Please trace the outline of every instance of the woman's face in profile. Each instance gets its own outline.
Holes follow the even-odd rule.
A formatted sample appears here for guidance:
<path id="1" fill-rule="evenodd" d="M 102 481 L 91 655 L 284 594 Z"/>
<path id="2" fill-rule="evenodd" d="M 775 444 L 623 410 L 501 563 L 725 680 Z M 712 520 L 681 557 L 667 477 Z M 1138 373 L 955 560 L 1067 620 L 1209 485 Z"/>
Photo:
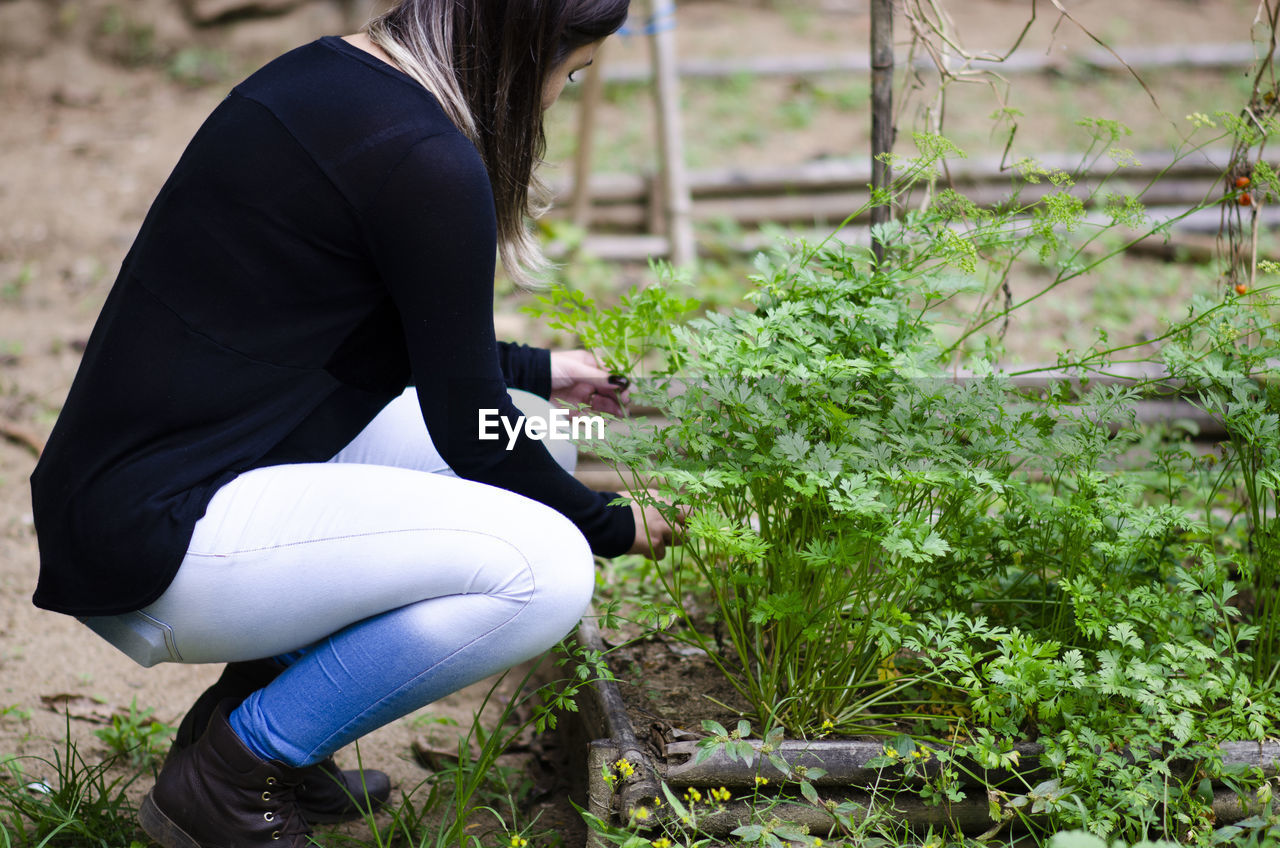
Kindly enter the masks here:
<path id="1" fill-rule="evenodd" d="M 549 75 L 544 86 L 541 106 L 544 110 L 549 109 L 557 100 L 569 79 L 571 74 L 590 65 L 602 41 L 598 41 L 583 46 L 571 52 L 562 63 L 554 68 Z"/>

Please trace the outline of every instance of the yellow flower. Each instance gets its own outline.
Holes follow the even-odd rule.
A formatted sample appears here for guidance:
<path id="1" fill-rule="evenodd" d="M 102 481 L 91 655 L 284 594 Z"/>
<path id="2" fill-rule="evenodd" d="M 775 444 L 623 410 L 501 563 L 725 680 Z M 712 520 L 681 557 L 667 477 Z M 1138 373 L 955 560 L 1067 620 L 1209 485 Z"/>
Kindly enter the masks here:
<path id="1" fill-rule="evenodd" d="M 634 819 L 638 821 L 646 821 L 650 816 L 650 810 L 644 806 L 640 806 L 635 809 L 633 815 Z"/>
<path id="2" fill-rule="evenodd" d="M 694 803 L 701 801 L 702 795 L 696 788 L 688 788 L 684 794 L 685 800 Z"/>
<path id="3" fill-rule="evenodd" d="M 824 843 L 820 837 L 814 837 L 812 844 L 813 848 L 821 848 Z"/>
<path id="4" fill-rule="evenodd" d="M 731 793 L 723 786 L 716 789 L 711 790 L 712 799 L 723 804 L 731 799 Z"/>
<path id="5" fill-rule="evenodd" d="M 768 778 L 757 775 L 755 778 L 755 782 L 757 786 L 766 785 L 770 782 Z"/>
<path id="6" fill-rule="evenodd" d="M 633 765 L 627 759 L 619 759 L 613 764 L 623 779 L 628 779 L 633 775 L 635 770 Z"/>
<path id="7" fill-rule="evenodd" d="M 509 842 L 510 848 L 525 848 L 529 842 L 524 838 L 517 834 L 511 834 Z"/>
<path id="8" fill-rule="evenodd" d="M 667 837 L 661 837 L 658 839 L 651 841 L 652 848 L 671 848 L 672 843 Z"/>

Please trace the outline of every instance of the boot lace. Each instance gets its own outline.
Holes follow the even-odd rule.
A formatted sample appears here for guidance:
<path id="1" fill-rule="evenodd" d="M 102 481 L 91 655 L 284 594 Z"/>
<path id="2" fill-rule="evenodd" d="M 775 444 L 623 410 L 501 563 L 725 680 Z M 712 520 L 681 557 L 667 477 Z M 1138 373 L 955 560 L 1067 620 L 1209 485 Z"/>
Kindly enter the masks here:
<path id="1" fill-rule="evenodd" d="M 284 845 L 294 845 L 303 846 L 312 844 L 304 838 L 310 836 L 312 829 L 305 820 L 297 801 L 298 786 L 269 776 L 266 782 L 267 786 L 260 797 L 271 806 L 263 813 L 263 820 L 271 826 L 270 836 Z"/>

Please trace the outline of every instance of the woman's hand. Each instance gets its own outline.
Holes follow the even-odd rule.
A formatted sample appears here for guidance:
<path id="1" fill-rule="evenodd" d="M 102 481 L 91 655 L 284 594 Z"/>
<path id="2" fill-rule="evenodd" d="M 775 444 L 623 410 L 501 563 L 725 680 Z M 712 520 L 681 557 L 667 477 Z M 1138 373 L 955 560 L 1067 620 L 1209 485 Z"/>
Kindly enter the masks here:
<path id="1" fill-rule="evenodd" d="M 620 383 L 600 366 L 595 356 L 586 350 L 551 351 L 551 374 L 552 402 L 574 409 L 584 406 L 598 412 L 620 415 L 627 399 L 625 379 Z"/>
<path id="2" fill-rule="evenodd" d="M 627 554 L 638 554 L 657 560 L 662 559 L 668 546 L 680 543 L 680 532 L 684 523 L 684 514 L 682 510 L 677 512 L 674 526 L 667 520 L 659 506 L 652 503 L 640 503 L 633 494 L 631 507 L 635 524 L 635 539 Z M 656 493 L 649 489 L 648 494 L 651 498 L 657 499 Z M 658 499 L 670 512 L 671 504 Z"/>

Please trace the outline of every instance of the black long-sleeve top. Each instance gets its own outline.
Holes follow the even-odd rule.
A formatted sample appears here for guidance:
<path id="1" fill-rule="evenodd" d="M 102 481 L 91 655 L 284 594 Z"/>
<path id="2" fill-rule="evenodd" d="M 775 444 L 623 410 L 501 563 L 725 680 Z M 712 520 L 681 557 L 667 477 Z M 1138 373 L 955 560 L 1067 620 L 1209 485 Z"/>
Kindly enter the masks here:
<path id="1" fill-rule="evenodd" d="M 424 89 L 405 74 L 333 36 L 279 57 L 231 91 L 196 134 L 154 203 L 104 305 L 62 412 L 30 481 L 41 562 L 35 605 L 77 615 L 113 614 L 141 608 L 162 595 L 182 561 L 195 524 L 218 488 L 245 470 L 281 463 L 324 461 L 339 450 L 412 381 L 427 428 L 442 457 L 459 476 L 520 493 L 560 510 L 580 528 L 597 554 L 611 556 L 627 550 L 635 534 L 629 509 L 607 505 L 615 495 L 590 491 L 561 469 L 540 442 L 522 437 L 514 445 L 478 439 L 478 409 L 518 415 L 506 392 L 508 385 L 550 394 L 549 353 L 495 341 L 492 317 L 497 217 L 482 157 Z"/>

